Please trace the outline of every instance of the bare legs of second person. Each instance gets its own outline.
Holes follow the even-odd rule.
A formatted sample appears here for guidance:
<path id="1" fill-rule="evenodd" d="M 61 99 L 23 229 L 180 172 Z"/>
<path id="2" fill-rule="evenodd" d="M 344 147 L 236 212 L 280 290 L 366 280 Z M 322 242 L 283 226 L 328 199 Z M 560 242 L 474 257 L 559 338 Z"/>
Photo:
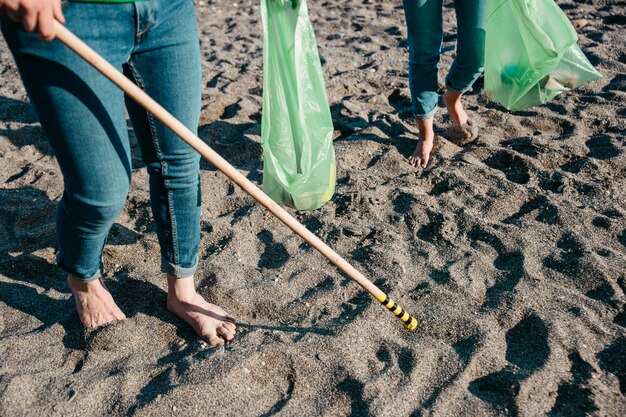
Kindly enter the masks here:
<path id="1" fill-rule="evenodd" d="M 426 168 L 430 158 L 430 154 L 434 145 L 435 136 L 433 123 L 435 118 L 423 119 L 417 121 L 419 133 L 418 143 L 412 154 L 408 160 L 410 164 L 416 167 Z M 442 98 L 454 127 L 460 127 L 466 125 L 468 121 L 468 117 L 464 109 L 461 101 L 462 93 L 450 90 L 448 90 L 444 93 Z"/>
<path id="2" fill-rule="evenodd" d="M 417 124 L 418 124 L 419 136 L 417 145 L 411 156 L 409 157 L 408 161 L 412 166 L 417 167 L 426 168 L 428 164 L 431 152 L 434 145 L 435 136 L 434 132 L 433 121 L 433 117 L 426 119 L 418 119 Z"/>
<path id="3" fill-rule="evenodd" d="M 462 97 L 462 93 L 448 89 L 444 94 L 442 98 L 452 122 L 452 126 L 448 128 L 444 136 L 450 141 L 458 146 L 464 146 L 474 141 L 478 135 L 478 129 L 469 119 L 467 114 L 464 109 L 461 101 Z"/>
<path id="4" fill-rule="evenodd" d="M 193 277 L 178 279 L 168 274 L 168 286 L 167 309 L 190 325 L 201 338 L 213 346 L 222 346 L 226 342 L 233 339 L 236 331 L 235 319 L 218 306 L 207 302 L 195 289 Z M 68 283 L 74 296 L 79 317 L 84 326 L 91 329 L 103 326 L 126 318 L 115 302 L 112 296 L 100 278 L 86 283 L 70 275 L 68 275 Z"/>
<path id="5" fill-rule="evenodd" d="M 459 127 L 466 124 L 468 120 L 468 117 L 465 111 L 461 102 L 462 93 L 454 91 L 448 90 L 443 94 L 443 101 L 445 105 L 452 122 L 454 126 Z"/>

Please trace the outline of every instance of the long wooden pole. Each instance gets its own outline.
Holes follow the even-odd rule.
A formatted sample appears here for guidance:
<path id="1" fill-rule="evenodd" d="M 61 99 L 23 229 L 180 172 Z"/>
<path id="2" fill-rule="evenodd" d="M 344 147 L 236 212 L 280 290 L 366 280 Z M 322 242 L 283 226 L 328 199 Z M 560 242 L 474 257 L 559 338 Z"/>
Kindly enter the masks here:
<path id="1" fill-rule="evenodd" d="M 250 181 L 164 108 L 141 89 L 60 23 L 55 21 L 56 37 L 120 88 L 131 98 L 169 128 L 213 165 L 267 209 L 292 230 L 306 241 L 363 288 L 400 318 L 406 328 L 413 331 L 417 326 L 417 320 L 394 302 L 381 290 L 280 206 Z"/>

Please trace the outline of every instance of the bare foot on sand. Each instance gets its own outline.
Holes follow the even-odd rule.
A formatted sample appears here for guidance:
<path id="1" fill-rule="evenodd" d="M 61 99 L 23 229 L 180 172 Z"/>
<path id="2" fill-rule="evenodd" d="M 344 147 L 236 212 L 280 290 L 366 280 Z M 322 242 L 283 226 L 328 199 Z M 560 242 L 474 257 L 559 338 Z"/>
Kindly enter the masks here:
<path id="1" fill-rule="evenodd" d="M 448 90 L 443 94 L 443 101 L 446 107 L 454 126 L 458 127 L 463 125 L 467 123 L 468 117 L 465 111 L 461 102 L 462 93 L 457 92 Z"/>
<path id="2" fill-rule="evenodd" d="M 408 159 L 409 164 L 416 167 L 426 168 L 428 164 L 430 156 L 434 143 L 435 138 L 433 124 L 433 118 L 420 120 L 417 121 L 419 131 L 419 136 L 418 143 L 412 154 Z"/>
<path id="3" fill-rule="evenodd" d="M 75 299 L 77 311 L 81 322 L 86 328 L 93 329 L 110 323 L 119 320 L 125 319 L 126 317 L 116 304 L 101 278 L 90 282 L 84 282 L 68 274 L 68 283 Z"/>
<path id="4" fill-rule="evenodd" d="M 234 338 L 236 332 L 235 319 L 218 306 L 208 303 L 200 294 L 196 293 L 193 277 L 178 279 L 172 276 L 168 275 L 168 286 L 167 309 L 189 324 L 199 336 L 213 346 L 222 346 L 225 342 L 230 341 Z"/>
<path id="5" fill-rule="evenodd" d="M 443 96 L 443 100 L 447 109 L 453 124 L 446 132 L 444 135 L 449 141 L 459 146 L 464 146 L 476 140 L 478 136 L 478 129 L 468 117 L 462 105 L 461 100 L 462 94 L 458 92 L 447 90 Z"/>

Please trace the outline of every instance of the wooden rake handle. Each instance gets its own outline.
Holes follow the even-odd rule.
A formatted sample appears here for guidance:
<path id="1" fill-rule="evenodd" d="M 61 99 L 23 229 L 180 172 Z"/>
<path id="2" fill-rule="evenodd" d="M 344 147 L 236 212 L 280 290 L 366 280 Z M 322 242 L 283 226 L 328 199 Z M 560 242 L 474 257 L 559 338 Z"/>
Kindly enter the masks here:
<path id="1" fill-rule="evenodd" d="M 57 38 L 115 84 L 131 98 L 169 128 L 213 165 L 267 209 L 292 230 L 327 258 L 335 265 L 400 318 L 406 328 L 413 331 L 417 326 L 417 320 L 388 298 L 386 294 L 340 256 L 250 181 L 184 125 L 130 80 L 61 24 L 55 21 L 56 33 Z"/>

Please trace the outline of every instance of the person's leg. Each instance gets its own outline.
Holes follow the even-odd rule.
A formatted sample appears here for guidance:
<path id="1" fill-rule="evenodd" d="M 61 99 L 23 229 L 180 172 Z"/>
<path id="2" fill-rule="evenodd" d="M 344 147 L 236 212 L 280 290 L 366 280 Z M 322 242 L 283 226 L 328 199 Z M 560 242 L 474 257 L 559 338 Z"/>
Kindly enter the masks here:
<path id="1" fill-rule="evenodd" d="M 195 290 L 193 276 L 197 266 L 197 256 L 200 234 L 200 206 L 201 202 L 199 176 L 200 156 L 174 133 L 133 102 L 127 100 L 127 106 L 150 177 L 151 203 L 161 249 L 162 270 L 168 276 L 168 309 L 189 323 L 199 335 L 213 345 L 220 345 L 233 338 L 235 331 L 234 319 L 217 306 L 207 303 Z M 196 133 L 199 120 L 202 88 L 199 43 L 195 22 L 195 15 L 192 0 L 159 0 L 145 3 L 136 3 L 138 28 L 137 33 L 146 32 L 138 37 L 138 43 L 126 69 L 127 73 L 150 95 L 190 129 Z"/>
<path id="2" fill-rule="evenodd" d="M 99 278 L 102 272 L 101 254 L 109 230 L 125 201 L 130 179 L 130 160 L 122 93 L 107 80 L 58 41 L 47 43 L 41 42 L 36 35 L 25 32 L 20 25 L 2 19 L 2 30 L 13 54 L 29 96 L 51 145 L 63 174 L 65 190 L 57 208 L 57 240 L 59 265 L 68 272 L 68 282 L 74 294 L 80 319 L 86 327 L 96 327 L 124 317 Z M 124 41 L 129 40 L 132 47 L 132 31 L 125 33 L 117 23 L 125 18 L 132 20 L 129 7 L 88 4 L 72 4 L 64 10 L 69 29 L 85 39 L 99 52 L 120 69 L 126 59 L 123 49 Z"/>
<path id="3" fill-rule="evenodd" d="M 470 89 L 473 84 L 483 71 L 487 4 L 487 0 L 456 0 L 454 4 L 457 16 L 457 53 L 446 79 L 447 90 L 444 94 L 443 99 L 454 126 L 459 127 L 467 123 L 468 117 L 462 105 L 461 100 L 462 95 Z"/>
<path id="4" fill-rule="evenodd" d="M 412 154 L 408 160 L 412 166 L 417 167 L 426 168 L 430 158 L 430 154 L 434 146 L 435 135 L 434 132 L 434 120 L 432 117 L 427 119 L 418 119 L 417 122 L 419 133 L 419 137 L 418 142 Z"/>
<path id="5" fill-rule="evenodd" d="M 437 66 L 439 61 L 443 34 L 442 11 L 442 0 L 403 0 L 407 27 L 409 50 L 409 83 L 412 99 L 413 114 L 419 119 L 425 119 L 432 118 L 437 110 L 438 94 Z"/>
<path id="6" fill-rule="evenodd" d="M 449 89 L 444 92 L 442 99 L 450 116 L 450 118 L 454 126 L 458 127 L 466 124 L 468 120 L 468 117 L 463 107 L 461 99 L 464 93 Z"/>
<path id="7" fill-rule="evenodd" d="M 418 120 L 419 138 L 417 145 L 408 162 L 415 166 L 426 168 L 434 141 L 433 118 L 437 110 L 438 96 L 437 65 L 439 60 L 443 35 L 442 10 L 442 0 L 403 0 L 407 26 L 409 49 L 409 82 L 412 99 L 413 113 Z"/>

